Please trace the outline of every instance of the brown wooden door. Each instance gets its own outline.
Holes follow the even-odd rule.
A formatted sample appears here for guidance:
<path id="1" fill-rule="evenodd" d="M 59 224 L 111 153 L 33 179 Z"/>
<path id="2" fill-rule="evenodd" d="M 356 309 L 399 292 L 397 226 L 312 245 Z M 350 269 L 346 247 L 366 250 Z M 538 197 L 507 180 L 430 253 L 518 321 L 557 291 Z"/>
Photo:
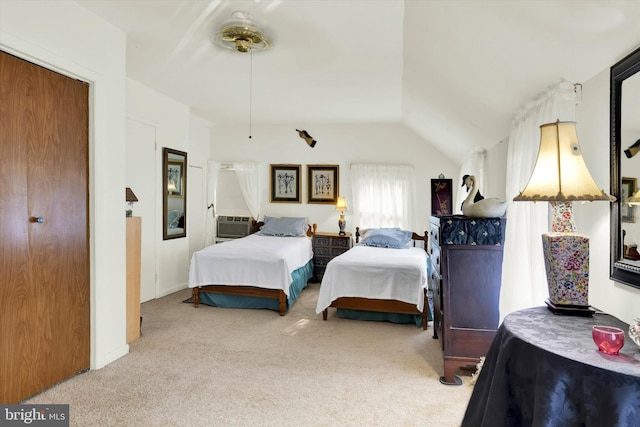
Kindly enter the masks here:
<path id="1" fill-rule="evenodd" d="M 88 86 L 84 83 L 56 73 L 0 51 L 0 403 L 16 403 L 89 367 L 90 349 L 89 255 L 88 236 Z"/>

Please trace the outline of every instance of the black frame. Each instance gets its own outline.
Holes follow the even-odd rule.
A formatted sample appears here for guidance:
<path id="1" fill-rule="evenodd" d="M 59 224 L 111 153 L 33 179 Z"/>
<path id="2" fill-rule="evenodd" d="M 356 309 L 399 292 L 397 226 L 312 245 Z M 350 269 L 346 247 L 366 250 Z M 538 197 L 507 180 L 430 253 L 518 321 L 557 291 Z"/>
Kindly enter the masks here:
<path id="1" fill-rule="evenodd" d="M 453 215 L 452 188 L 452 179 L 431 179 L 431 211 L 432 215 Z"/>
<path id="2" fill-rule="evenodd" d="M 312 204 L 331 204 L 336 205 L 339 193 L 339 165 L 307 165 L 307 203 Z M 329 188 L 331 194 L 327 197 L 312 196 L 316 193 L 313 191 L 314 180 L 312 179 L 315 172 L 324 171 L 328 171 L 331 176 L 329 182 L 333 181 L 332 187 Z"/>
<path id="3" fill-rule="evenodd" d="M 621 207 L 621 188 L 622 184 L 621 169 L 621 158 L 623 151 L 621 144 L 621 114 L 622 82 L 640 71 L 640 49 L 637 49 L 611 67 L 610 78 L 610 157 L 611 162 L 610 177 L 610 193 L 618 199 L 611 203 L 610 214 L 611 227 L 610 268 L 610 279 L 640 289 L 640 268 L 620 262 L 623 257 L 622 228 Z"/>
<path id="4" fill-rule="evenodd" d="M 283 164 L 271 164 L 270 179 L 270 193 L 271 197 L 270 201 L 273 203 L 301 203 L 300 190 L 301 186 L 300 182 L 301 178 L 301 165 Z M 290 196 L 286 196 L 278 195 L 276 189 L 278 181 L 282 176 L 278 177 L 283 173 L 292 174 L 295 184 L 294 193 Z"/>

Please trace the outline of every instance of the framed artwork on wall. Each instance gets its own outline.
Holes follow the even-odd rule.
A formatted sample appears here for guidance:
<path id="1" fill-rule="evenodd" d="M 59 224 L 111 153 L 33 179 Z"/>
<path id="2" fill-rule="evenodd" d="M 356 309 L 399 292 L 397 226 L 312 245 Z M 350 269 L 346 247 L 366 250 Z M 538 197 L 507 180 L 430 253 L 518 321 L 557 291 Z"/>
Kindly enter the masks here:
<path id="1" fill-rule="evenodd" d="M 431 179 L 431 205 L 432 215 L 453 215 L 452 196 L 452 179 L 439 178 L 439 179 Z"/>
<path id="2" fill-rule="evenodd" d="M 307 203 L 326 204 L 336 204 L 339 191 L 339 165 L 307 165 L 308 176 L 307 181 L 308 185 L 307 198 Z"/>
<path id="3" fill-rule="evenodd" d="M 169 197 L 184 197 L 184 191 L 183 181 L 184 174 L 183 172 L 184 168 L 184 160 L 173 159 L 169 158 L 168 162 L 167 171 L 167 190 Z"/>
<path id="4" fill-rule="evenodd" d="M 622 177 L 622 181 L 620 199 L 621 203 L 620 204 L 621 221 L 624 222 L 635 223 L 635 206 L 630 206 L 626 202 L 627 199 L 633 195 L 636 191 L 636 187 L 637 183 L 636 178 L 632 178 Z"/>
<path id="5" fill-rule="evenodd" d="M 271 164 L 270 186 L 271 200 L 272 203 L 301 203 L 300 191 L 301 165 L 283 164 Z"/>

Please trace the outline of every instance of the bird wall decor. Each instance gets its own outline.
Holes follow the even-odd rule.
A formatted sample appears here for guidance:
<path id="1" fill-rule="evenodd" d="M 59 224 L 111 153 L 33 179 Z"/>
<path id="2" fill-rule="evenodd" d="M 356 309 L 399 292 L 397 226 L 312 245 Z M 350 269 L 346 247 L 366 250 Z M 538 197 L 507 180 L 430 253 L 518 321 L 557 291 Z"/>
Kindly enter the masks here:
<path id="1" fill-rule="evenodd" d="M 637 154 L 640 150 L 640 139 L 634 143 L 634 144 L 627 148 L 624 152 L 627 158 L 631 158 Z"/>
<path id="2" fill-rule="evenodd" d="M 296 129 L 296 130 L 301 138 L 305 140 L 308 145 L 312 148 L 316 145 L 317 141 L 313 139 L 314 138 L 310 136 L 306 130 L 300 130 Z"/>

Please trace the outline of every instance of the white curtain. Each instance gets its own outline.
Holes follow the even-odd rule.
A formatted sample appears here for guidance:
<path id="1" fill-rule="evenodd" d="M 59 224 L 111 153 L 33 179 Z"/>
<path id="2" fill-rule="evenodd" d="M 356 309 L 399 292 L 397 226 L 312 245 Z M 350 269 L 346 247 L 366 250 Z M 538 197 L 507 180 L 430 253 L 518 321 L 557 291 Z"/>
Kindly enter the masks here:
<path id="1" fill-rule="evenodd" d="M 511 202 L 508 208 L 505 239 L 500 302 L 500 315 L 502 320 L 509 313 L 524 308 L 543 305 L 548 295 L 542 248 L 542 234 L 549 231 L 549 212 L 548 203 Z M 556 121 L 574 121 L 576 100 L 573 83 L 561 82 L 548 90 L 522 108 L 512 122 L 507 156 L 506 189 L 507 200 L 512 200 L 527 184 L 536 161 L 540 140 L 540 125 Z"/>
<path id="2" fill-rule="evenodd" d="M 375 227 L 398 227 L 408 230 L 414 230 L 414 208 L 413 201 L 415 197 L 415 183 L 413 166 L 407 165 L 377 164 L 352 164 L 350 169 L 351 173 L 352 197 L 355 224 L 362 228 Z"/>
<path id="3" fill-rule="evenodd" d="M 205 223 L 205 246 L 213 245 L 216 234 L 215 208 L 216 204 L 216 192 L 219 175 L 221 167 L 220 163 L 216 161 L 208 161 L 208 170 L 209 174 L 208 178 L 207 205 L 208 208 Z"/>
<path id="4" fill-rule="evenodd" d="M 233 165 L 240 187 L 245 202 L 255 220 L 259 220 L 260 216 L 261 196 L 262 192 L 261 190 L 263 182 L 263 167 L 262 163 L 256 162 L 234 162 Z"/>
<path id="5" fill-rule="evenodd" d="M 458 214 L 462 214 L 461 208 L 462 202 L 466 199 L 468 192 L 462 181 L 463 175 L 472 175 L 476 176 L 480 194 L 484 195 L 484 171 L 486 154 L 486 150 L 479 150 L 471 153 L 464 159 L 462 164 L 457 182 L 454 179 L 453 188 L 457 188 L 456 195 L 455 204 L 452 208 L 453 213 Z"/>

